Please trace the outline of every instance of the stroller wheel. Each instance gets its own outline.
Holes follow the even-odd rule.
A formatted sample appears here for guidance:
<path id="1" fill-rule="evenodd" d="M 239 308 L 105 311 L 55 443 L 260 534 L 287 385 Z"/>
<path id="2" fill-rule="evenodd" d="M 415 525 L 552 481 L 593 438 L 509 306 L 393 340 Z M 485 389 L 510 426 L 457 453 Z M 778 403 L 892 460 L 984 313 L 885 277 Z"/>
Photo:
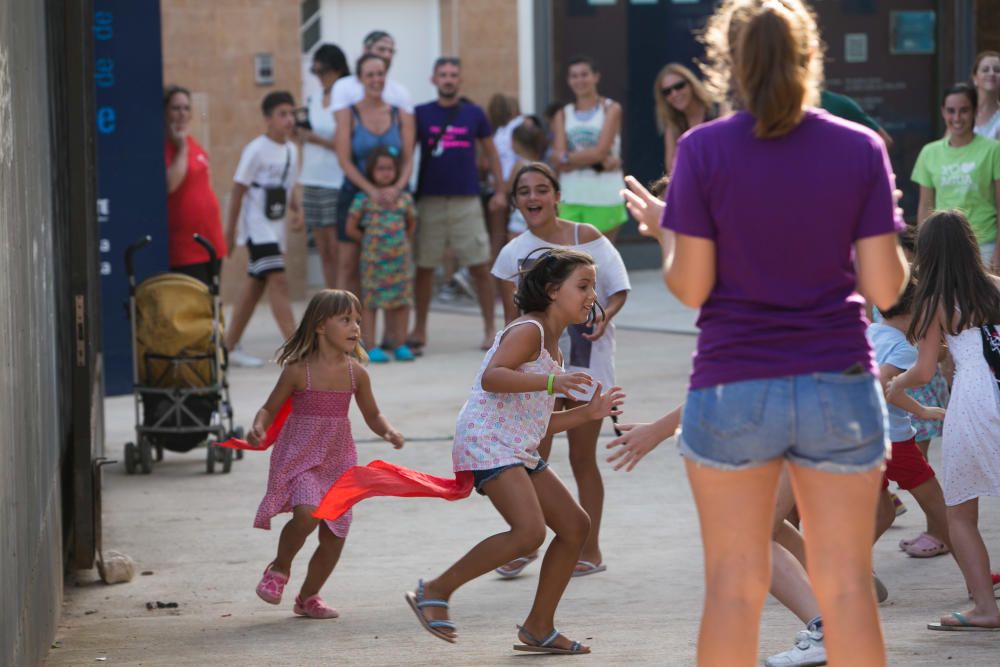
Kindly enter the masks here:
<path id="1" fill-rule="evenodd" d="M 124 447 L 124 454 L 123 458 L 126 471 L 128 475 L 135 474 L 136 470 L 136 463 L 138 456 L 135 445 L 129 441 Z"/>
<path id="2" fill-rule="evenodd" d="M 152 446 L 147 439 L 144 438 L 140 440 L 137 449 L 139 468 L 142 474 L 149 474 L 152 472 L 153 458 Z"/>
<path id="3" fill-rule="evenodd" d="M 243 427 L 236 427 L 232 432 L 231 437 L 241 439 L 245 439 L 245 431 Z M 242 460 L 244 455 L 243 450 L 235 450 L 235 456 L 236 460 Z"/>
<path id="4" fill-rule="evenodd" d="M 235 451 L 227 447 L 215 447 L 218 449 L 221 456 L 222 466 L 222 472 L 228 474 L 231 470 Z"/>
<path id="5" fill-rule="evenodd" d="M 164 451 L 161 445 L 157 444 L 155 447 L 155 462 L 161 462 L 164 457 Z"/>
<path id="6" fill-rule="evenodd" d="M 206 471 L 209 475 L 215 473 L 216 454 L 216 448 L 214 444 L 214 440 L 210 439 L 207 446 L 206 453 Z"/>

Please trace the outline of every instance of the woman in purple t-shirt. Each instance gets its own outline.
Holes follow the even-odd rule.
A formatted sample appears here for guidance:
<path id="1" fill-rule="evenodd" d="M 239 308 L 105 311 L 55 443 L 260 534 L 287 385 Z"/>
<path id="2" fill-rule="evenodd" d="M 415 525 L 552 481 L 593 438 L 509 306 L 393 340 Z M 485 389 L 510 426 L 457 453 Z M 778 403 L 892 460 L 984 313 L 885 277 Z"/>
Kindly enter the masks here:
<path id="1" fill-rule="evenodd" d="M 787 463 L 804 527 L 810 576 L 822 613 L 830 664 L 882 665 L 885 657 L 871 577 L 871 544 L 885 448 L 884 404 L 865 331 L 864 296 L 882 310 L 895 304 L 907 272 L 894 235 L 903 223 L 894 216 L 892 170 L 882 142 L 874 133 L 815 109 L 822 72 L 822 46 L 813 14 L 800 0 L 726 0 L 709 22 L 705 38 L 710 62 L 709 80 L 719 92 L 733 90 L 738 114 L 694 128 L 679 141 L 662 225 L 674 233 L 674 250 L 663 266 L 667 286 L 685 304 L 699 309 L 699 337 L 679 441 L 700 519 L 705 553 L 706 598 L 698 646 L 699 665 L 754 665 L 757 658 L 759 616 L 768 590 L 770 542 L 776 483 Z"/>

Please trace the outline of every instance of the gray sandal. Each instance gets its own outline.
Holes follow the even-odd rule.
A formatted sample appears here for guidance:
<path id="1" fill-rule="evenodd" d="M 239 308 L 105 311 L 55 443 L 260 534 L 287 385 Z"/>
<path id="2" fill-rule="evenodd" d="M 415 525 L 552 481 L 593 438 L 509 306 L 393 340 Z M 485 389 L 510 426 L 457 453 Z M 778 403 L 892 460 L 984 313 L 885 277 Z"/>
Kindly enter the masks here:
<path id="1" fill-rule="evenodd" d="M 522 626 L 518 625 L 518 631 L 531 643 L 525 644 L 517 644 L 513 646 L 514 650 L 538 653 L 555 654 L 564 654 L 568 655 L 577 654 L 586 654 L 590 653 L 590 648 L 582 644 L 578 641 L 573 641 L 570 648 L 560 648 L 552 645 L 561 634 L 559 630 L 554 628 L 543 640 L 539 640 Z"/>
<path id="2" fill-rule="evenodd" d="M 420 579 L 416 591 L 406 593 L 405 598 L 423 627 L 431 634 L 450 643 L 456 643 L 456 638 L 443 633 L 439 629 L 457 630 L 457 626 L 452 621 L 443 619 L 437 620 L 428 619 L 423 613 L 423 609 L 429 607 L 449 608 L 449 602 L 439 599 L 424 599 L 424 581 Z"/>

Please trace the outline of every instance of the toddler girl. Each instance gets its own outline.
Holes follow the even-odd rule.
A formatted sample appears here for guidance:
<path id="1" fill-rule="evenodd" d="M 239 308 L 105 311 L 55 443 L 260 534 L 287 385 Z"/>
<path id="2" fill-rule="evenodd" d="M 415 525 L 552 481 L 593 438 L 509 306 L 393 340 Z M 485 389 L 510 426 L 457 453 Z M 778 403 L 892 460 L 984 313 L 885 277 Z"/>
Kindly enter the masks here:
<path id="1" fill-rule="evenodd" d="M 311 516 L 327 488 L 347 469 L 356 464 L 356 451 L 347 412 L 353 395 L 370 429 L 399 449 L 405 440 L 381 414 L 373 396 L 370 378 L 359 361 L 366 359 L 360 344 L 360 304 L 354 295 L 346 291 L 326 289 L 313 296 L 295 333 L 280 347 L 277 362 L 284 367 L 276 386 L 255 418 L 247 441 L 257 448 L 269 435 L 268 428 L 288 399 L 292 408 L 275 440 L 266 493 L 260 505 L 253 526 L 269 530 L 272 516 L 289 511 L 294 515 L 282 530 L 275 559 L 267 566 L 256 592 L 267 603 L 278 604 L 288 580 L 293 559 L 313 531 L 319 526 L 319 545 L 312 557 L 294 607 L 294 613 L 315 618 L 337 618 L 338 612 L 324 602 L 318 593 L 338 561 L 352 519 L 348 512 L 335 521 L 320 521 Z"/>
<path id="2" fill-rule="evenodd" d="M 372 363 L 384 363 L 389 361 L 388 355 L 375 344 L 376 315 L 378 310 L 384 310 L 388 339 L 398 343 L 392 354 L 399 361 L 413 361 L 414 355 L 404 343 L 412 295 L 410 256 L 410 240 L 416 228 L 416 212 L 411 194 L 403 191 L 392 206 L 384 207 L 363 192 L 358 192 L 351 204 L 347 220 L 347 236 L 361 243 L 360 269 L 362 298 L 364 305 L 362 320 L 362 335 Z M 379 146 L 371 151 L 366 162 L 367 178 L 379 188 L 388 188 L 396 181 L 401 165 L 399 154 L 395 147 Z"/>

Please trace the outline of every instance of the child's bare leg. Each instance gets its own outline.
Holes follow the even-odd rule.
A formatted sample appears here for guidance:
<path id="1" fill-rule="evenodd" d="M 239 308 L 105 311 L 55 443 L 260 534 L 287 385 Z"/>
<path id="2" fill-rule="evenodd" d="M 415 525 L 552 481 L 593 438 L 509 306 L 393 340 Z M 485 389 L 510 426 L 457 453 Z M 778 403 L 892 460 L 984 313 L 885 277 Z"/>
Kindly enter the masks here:
<path id="1" fill-rule="evenodd" d="M 506 470 L 483 486 L 483 490 L 511 529 L 484 539 L 438 577 L 424 583 L 425 598 L 448 600 L 460 586 L 496 568 L 517 556 L 538 549 L 546 536 L 546 522 L 540 503 L 526 469 L 522 465 Z M 438 607 L 427 607 L 422 611 L 429 620 L 447 619 L 447 609 Z M 446 629 L 441 629 L 446 635 L 455 636 Z"/>
<path id="2" fill-rule="evenodd" d="M 378 310 L 374 308 L 364 308 L 362 315 L 361 332 L 363 344 L 366 350 L 372 350 L 376 345 L 376 328 L 377 314 Z"/>
<path id="3" fill-rule="evenodd" d="M 310 560 L 306 577 L 300 590 L 300 599 L 305 600 L 318 593 L 329 577 L 338 562 L 345 543 L 345 538 L 338 537 L 330 529 L 324 520 L 319 522 L 319 545 Z"/>
<path id="4" fill-rule="evenodd" d="M 349 291 L 360 297 L 360 244 L 356 242 L 342 242 L 338 244 L 337 255 L 337 288 Z"/>
<path id="5" fill-rule="evenodd" d="M 936 476 L 908 491 L 916 500 L 925 514 L 927 525 L 926 532 L 943 542 L 950 549 L 950 541 L 946 509 L 942 490 Z"/>
<path id="6" fill-rule="evenodd" d="M 878 468 L 859 473 L 829 472 L 797 465 L 790 465 L 791 477 L 803 526 L 810 579 L 821 610 L 824 626 L 824 641 L 830 664 L 864 667 L 881 667 L 887 662 L 872 580 L 872 538 L 875 533 L 876 506 L 880 492 L 882 473 Z"/>
<path id="7" fill-rule="evenodd" d="M 818 605 L 802 561 L 797 557 L 796 553 L 779 541 L 779 534 L 784 542 L 788 542 L 801 554 L 803 546 L 800 533 L 784 520 L 794 506 L 794 494 L 792 490 L 787 468 L 783 468 L 778 485 L 772 534 L 771 559 L 772 563 L 770 593 L 804 623 L 810 622 L 820 614 Z"/>
<path id="8" fill-rule="evenodd" d="M 574 478 L 577 483 L 579 502 L 590 518 L 590 533 L 581 553 L 580 559 L 599 565 L 603 560 L 599 544 L 599 535 L 603 511 L 604 495 L 603 482 L 597 460 L 597 444 L 603 420 L 595 420 L 568 431 L 570 462 Z M 565 401 L 567 409 L 583 404 L 573 401 Z"/>
<path id="9" fill-rule="evenodd" d="M 1000 613 L 997 606 L 992 585 L 989 556 L 978 527 L 979 499 L 975 498 L 955 506 L 947 506 L 947 519 L 953 553 L 963 574 L 967 586 L 973 597 L 974 605 L 972 610 L 963 613 L 967 620 L 974 625 L 991 626 L 1000 626 Z M 949 615 L 941 619 L 942 624 L 956 625 L 957 621 Z"/>
<path id="10" fill-rule="evenodd" d="M 232 314 L 225 331 L 225 346 L 228 350 L 232 350 L 237 346 L 257 304 L 265 291 L 265 281 L 248 275 L 244 279 L 244 283 L 233 309 Z"/>
<path id="11" fill-rule="evenodd" d="M 295 332 L 295 322 L 291 307 L 287 277 L 285 271 L 276 271 L 266 275 L 266 281 L 269 300 L 274 318 L 285 340 L 289 339 Z"/>
<path id="12" fill-rule="evenodd" d="M 547 469 L 531 477 L 547 525 L 555 531 L 555 536 L 550 543 L 543 558 L 534 603 L 522 626 L 537 639 L 545 638 L 555 627 L 555 612 L 591 531 L 590 519 L 552 470 Z M 552 644 L 560 648 L 571 648 L 572 641 L 560 635 Z M 531 638 L 522 636 L 522 640 Z"/>
<path id="13" fill-rule="evenodd" d="M 387 328 L 387 334 L 386 338 L 390 339 L 392 345 L 398 346 L 403 345 L 406 338 L 410 310 L 409 306 L 402 306 L 386 312 Z"/>
<path id="14" fill-rule="evenodd" d="M 916 441 L 918 447 L 922 453 L 925 459 L 929 461 L 929 448 L 931 441 L 930 439 L 926 440 Z"/>
<path id="15" fill-rule="evenodd" d="M 895 520 L 896 514 L 895 507 L 891 495 L 887 489 L 882 489 L 879 494 L 876 512 L 876 518 L 873 544 L 891 527 Z"/>
<path id="16" fill-rule="evenodd" d="M 277 554 L 272 565 L 272 570 L 287 575 L 290 571 L 292 561 L 304 544 L 309 535 L 314 531 L 319 521 L 311 515 L 316 507 L 304 505 L 294 507 L 292 519 L 284 526 L 280 535 Z"/>
<path id="17" fill-rule="evenodd" d="M 698 640 L 697 664 L 702 667 L 726 666 L 745 667 L 757 664 L 759 621 L 769 584 L 775 489 L 784 463 L 779 460 L 740 470 L 720 470 L 685 460 L 687 473 L 698 511 L 704 551 L 705 573 L 705 600 Z"/>

